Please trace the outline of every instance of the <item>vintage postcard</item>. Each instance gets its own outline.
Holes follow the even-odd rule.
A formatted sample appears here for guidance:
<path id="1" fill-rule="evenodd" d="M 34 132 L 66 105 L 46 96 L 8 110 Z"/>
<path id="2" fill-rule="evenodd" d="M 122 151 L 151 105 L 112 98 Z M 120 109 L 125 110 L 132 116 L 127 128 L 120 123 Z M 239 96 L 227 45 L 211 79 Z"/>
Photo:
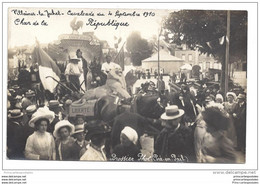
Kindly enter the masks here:
<path id="1" fill-rule="evenodd" d="M 3 47 L 3 52 L 8 52 L 7 56 L 3 61 L 7 70 L 7 85 L 3 85 L 4 110 L 3 133 L 4 137 L 3 148 L 3 157 L 5 165 L 9 169 L 8 162 L 17 162 L 20 169 L 24 163 L 34 164 L 31 168 L 38 168 L 43 162 L 45 168 L 55 163 L 54 169 L 60 164 L 68 165 L 72 163 L 87 167 L 92 164 L 105 165 L 103 169 L 111 166 L 105 164 L 119 164 L 121 168 L 132 163 L 142 166 L 146 164 L 158 164 L 176 167 L 200 166 L 207 164 L 207 168 L 218 163 L 218 169 L 227 164 L 237 167 L 246 165 L 252 161 L 246 159 L 251 147 L 247 145 L 252 128 L 247 116 L 248 108 L 248 51 L 249 12 L 247 8 L 229 9 L 199 9 L 166 7 L 160 8 L 104 8 L 84 6 L 80 7 L 38 6 L 34 3 L 33 6 L 9 6 L 6 10 L 7 16 L 7 48 Z"/>

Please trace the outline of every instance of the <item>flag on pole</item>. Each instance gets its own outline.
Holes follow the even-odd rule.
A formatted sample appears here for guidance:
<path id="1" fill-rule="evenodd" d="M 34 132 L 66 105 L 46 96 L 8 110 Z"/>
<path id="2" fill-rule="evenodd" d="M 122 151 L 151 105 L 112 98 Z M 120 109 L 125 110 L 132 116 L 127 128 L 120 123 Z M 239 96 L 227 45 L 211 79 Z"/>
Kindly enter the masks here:
<path id="1" fill-rule="evenodd" d="M 223 36 L 219 38 L 211 41 L 206 42 L 206 43 L 210 49 L 217 48 L 221 46 L 219 45 L 223 45 L 225 40 L 226 36 Z"/>
<path id="2" fill-rule="evenodd" d="M 124 58 L 125 60 L 124 55 L 124 47 L 125 43 L 124 43 L 119 52 L 114 60 L 114 63 L 118 64 L 118 66 L 119 64 L 123 71 L 124 69 Z"/>
<path id="3" fill-rule="evenodd" d="M 206 42 L 206 43 L 211 50 L 212 48 L 211 42 Z"/>
<path id="4" fill-rule="evenodd" d="M 221 36 L 223 37 L 219 38 L 219 44 L 222 45 L 223 45 L 225 40 L 225 36 Z"/>
<path id="5" fill-rule="evenodd" d="M 34 50 L 34 57 L 39 66 L 39 73 L 40 79 L 45 90 L 49 90 L 52 94 L 54 91 L 54 90 L 58 83 L 56 82 L 51 78 L 45 78 L 49 76 L 50 76 L 57 80 L 58 81 L 60 81 L 60 75 L 61 73 L 57 65 L 56 64 L 48 54 L 38 45 Z"/>
<path id="6" fill-rule="evenodd" d="M 121 36 L 119 39 L 115 36 L 114 35 L 115 44 L 114 42 L 114 47 L 117 49 L 119 45 L 122 40 Z"/>

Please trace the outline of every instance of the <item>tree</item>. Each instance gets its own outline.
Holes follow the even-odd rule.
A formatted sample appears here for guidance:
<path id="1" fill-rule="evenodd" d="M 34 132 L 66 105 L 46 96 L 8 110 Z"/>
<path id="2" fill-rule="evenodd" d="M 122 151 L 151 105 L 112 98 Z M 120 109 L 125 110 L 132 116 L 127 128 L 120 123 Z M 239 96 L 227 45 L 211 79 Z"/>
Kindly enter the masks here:
<path id="1" fill-rule="evenodd" d="M 129 53 L 130 53 L 133 65 L 135 66 L 139 66 L 141 65 L 141 61 L 151 56 L 152 52 L 152 48 L 149 45 L 147 40 L 142 38 L 139 32 L 132 32 L 127 39 L 126 48 Z"/>
<path id="2" fill-rule="evenodd" d="M 225 42 L 221 46 L 220 42 L 221 38 L 226 35 L 227 17 L 227 11 L 199 10 L 183 10 L 176 12 L 172 12 L 165 20 L 164 24 L 164 28 L 169 32 L 173 34 L 172 42 L 179 44 L 187 44 L 188 47 L 192 49 L 198 49 L 202 53 L 212 54 L 216 59 L 222 63 L 222 76 L 224 76 L 225 66 L 224 64 L 225 60 Z M 231 11 L 230 26 L 230 48 L 229 52 L 230 60 L 229 58 L 230 63 L 240 60 L 246 61 L 247 55 L 247 11 Z M 222 77 L 221 86 L 223 86 L 224 77 Z"/>

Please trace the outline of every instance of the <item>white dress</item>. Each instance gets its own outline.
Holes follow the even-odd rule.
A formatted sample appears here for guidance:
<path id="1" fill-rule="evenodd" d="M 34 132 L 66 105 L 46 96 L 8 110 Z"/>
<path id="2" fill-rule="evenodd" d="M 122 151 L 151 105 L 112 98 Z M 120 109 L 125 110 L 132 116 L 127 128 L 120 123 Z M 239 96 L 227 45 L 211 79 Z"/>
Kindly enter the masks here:
<path id="1" fill-rule="evenodd" d="M 48 132 L 42 133 L 36 131 L 31 135 L 29 136 L 26 143 L 25 152 L 25 156 L 27 159 L 34 160 L 39 160 L 40 158 L 40 156 L 48 156 L 50 160 L 55 160 L 56 157 L 55 144 L 53 136 L 49 133 Z"/>
<path id="2" fill-rule="evenodd" d="M 80 160 L 93 161 L 107 161 L 106 155 L 105 154 L 103 150 L 105 148 L 103 147 L 99 150 L 94 149 L 90 144 L 87 148 L 87 151 L 81 156 Z"/>

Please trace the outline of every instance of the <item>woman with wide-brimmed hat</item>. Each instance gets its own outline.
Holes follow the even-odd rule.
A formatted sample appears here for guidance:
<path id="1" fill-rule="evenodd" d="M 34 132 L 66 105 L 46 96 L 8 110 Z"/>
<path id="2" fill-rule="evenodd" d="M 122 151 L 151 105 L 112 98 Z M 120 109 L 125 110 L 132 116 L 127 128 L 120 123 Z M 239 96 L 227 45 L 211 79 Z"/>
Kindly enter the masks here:
<path id="1" fill-rule="evenodd" d="M 42 107 L 44 108 L 39 108 L 32 116 L 31 120 L 29 122 L 29 126 L 35 128 L 35 132 L 31 135 L 28 138 L 26 143 L 25 152 L 25 156 L 27 159 L 36 160 L 55 160 L 56 156 L 55 148 L 55 144 L 53 136 L 49 133 L 47 131 L 48 124 L 51 123 L 54 118 L 54 113 L 47 108 L 48 107 Z"/>
<path id="2" fill-rule="evenodd" d="M 56 145 L 57 160 L 72 160 L 72 145 L 74 144 L 75 140 L 72 136 L 71 138 L 71 134 L 73 134 L 75 129 L 73 124 L 72 124 L 67 120 L 61 120 L 55 125 L 55 129 L 53 133 L 54 137 L 56 137 L 55 145 Z"/>

